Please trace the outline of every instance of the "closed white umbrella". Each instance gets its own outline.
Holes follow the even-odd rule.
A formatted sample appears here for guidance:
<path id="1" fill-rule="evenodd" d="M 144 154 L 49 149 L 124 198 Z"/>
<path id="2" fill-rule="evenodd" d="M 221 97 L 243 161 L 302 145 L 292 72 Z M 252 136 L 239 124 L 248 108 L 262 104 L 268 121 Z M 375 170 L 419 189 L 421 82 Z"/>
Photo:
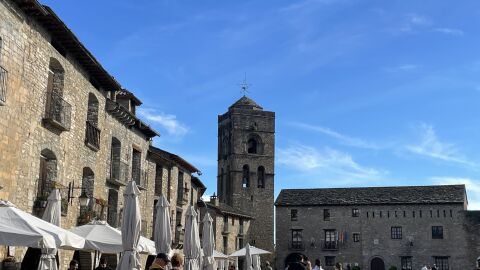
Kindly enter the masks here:
<path id="1" fill-rule="evenodd" d="M 260 255 L 252 255 L 253 267 L 254 270 L 261 270 L 261 266 Z"/>
<path id="2" fill-rule="evenodd" d="M 214 251 L 214 238 L 212 224 L 213 220 L 208 212 L 206 212 L 206 213 L 202 222 L 203 222 L 202 240 L 203 253 L 203 269 L 206 270 L 214 270 L 215 268 Z"/>
<path id="3" fill-rule="evenodd" d="M 112 227 L 105 221 L 98 221 L 96 220 L 84 225 L 72 228 L 70 231 L 85 238 L 85 250 L 98 251 L 101 253 L 112 254 L 123 252 L 122 239 L 122 235 L 121 231 Z M 142 254 L 156 255 L 155 244 L 153 241 L 142 236 L 140 236 L 137 248 L 138 252 Z"/>
<path id="4" fill-rule="evenodd" d="M 20 246 L 38 248 L 76 249 L 83 249 L 85 242 L 83 238 L 62 228 L 45 221 L 23 211 L 17 208 L 11 203 L 7 201 L 0 201 L 0 245 L 15 246 Z"/>
<path id="5" fill-rule="evenodd" d="M 194 206 L 189 206 L 186 214 L 185 237 L 184 249 L 185 259 L 185 270 L 199 270 L 199 263 L 201 252 L 200 242 L 198 230 L 197 214 L 193 207 Z"/>
<path id="6" fill-rule="evenodd" d="M 171 250 L 172 237 L 170 219 L 170 205 L 167 199 L 162 195 L 156 205 L 156 216 L 155 223 L 154 240 L 157 253 L 162 253 L 169 254 Z"/>
<path id="7" fill-rule="evenodd" d="M 250 252 L 250 246 L 247 242 L 247 244 L 245 248 L 246 251 L 245 256 L 246 257 L 245 260 L 246 264 L 245 266 L 245 270 L 253 270 L 252 263 L 252 256 Z"/>
<path id="8" fill-rule="evenodd" d="M 61 226 L 61 197 L 60 193 L 58 189 L 53 189 L 47 199 L 47 205 L 43 214 L 42 219 L 48 222 L 57 226 Z M 42 249 L 39 264 L 37 270 L 56 270 L 58 269 L 57 265 L 56 260 L 57 249 L 53 249 L 45 248 L 47 249 Z"/>
<path id="9" fill-rule="evenodd" d="M 130 181 L 127 186 L 124 195 L 124 207 L 122 227 L 122 240 L 123 252 L 116 269 L 119 270 L 137 270 L 141 267 L 139 254 L 137 248 L 140 237 L 141 225 L 141 219 L 139 202 L 138 197 L 140 193 L 135 181 Z"/>

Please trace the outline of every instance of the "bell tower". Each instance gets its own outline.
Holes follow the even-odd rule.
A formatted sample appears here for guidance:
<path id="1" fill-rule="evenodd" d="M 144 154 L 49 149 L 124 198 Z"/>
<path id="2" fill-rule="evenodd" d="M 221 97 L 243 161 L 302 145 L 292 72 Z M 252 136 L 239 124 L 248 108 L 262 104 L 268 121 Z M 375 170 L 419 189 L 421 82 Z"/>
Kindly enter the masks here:
<path id="1" fill-rule="evenodd" d="M 274 166 L 275 112 L 266 111 L 250 98 L 244 96 L 230 106 L 226 113 L 218 116 L 218 164 L 217 193 L 220 201 L 231 206 L 236 209 L 249 214 L 253 217 L 247 239 L 250 244 L 273 252 L 274 192 Z"/>

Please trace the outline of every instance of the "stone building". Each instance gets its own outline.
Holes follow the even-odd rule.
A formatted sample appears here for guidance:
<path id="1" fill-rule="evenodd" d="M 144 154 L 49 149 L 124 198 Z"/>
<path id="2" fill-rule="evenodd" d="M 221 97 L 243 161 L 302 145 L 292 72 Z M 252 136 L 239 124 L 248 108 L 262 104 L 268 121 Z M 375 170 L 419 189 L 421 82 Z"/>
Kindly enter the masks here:
<path id="1" fill-rule="evenodd" d="M 142 103 L 133 93 L 123 88 L 102 66 L 49 7 L 40 5 L 36 0 L 0 0 L 0 199 L 9 200 L 22 210 L 41 216 L 46 203 L 46 198 L 53 188 L 60 189 L 62 196 L 62 227 L 67 228 L 86 223 L 93 219 L 104 219 L 115 228 L 121 224 L 124 187 L 129 180 L 136 181 L 142 192 L 140 199 L 142 222 L 142 235 L 149 237 L 153 234 L 153 208 L 158 194 L 167 194 L 172 206 L 172 219 L 183 225 L 186 206 L 195 203 L 205 190 L 203 183 L 191 174 L 200 171 L 180 157 L 153 147 L 151 139 L 159 134 L 137 117 L 136 110 Z M 8 254 L 22 259 L 27 249 L 0 247 L 0 260 Z M 74 255 L 81 260 L 81 269 L 90 269 L 91 259 L 90 254 L 78 252 Z M 62 269 L 73 256 L 73 252 L 61 250 L 60 255 Z M 79 206 L 79 196 L 90 197 L 90 203 L 84 207 Z M 182 237 L 180 232 L 175 237 Z"/>
<path id="2" fill-rule="evenodd" d="M 217 189 L 218 198 L 211 204 L 222 213 L 229 213 L 221 218 L 226 220 L 231 219 L 232 223 L 239 218 L 245 221 L 250 219 L 248 228 L 244 227 L 243 235 L 239 238 L 235 231 L 226 230 L 221 240 L 215 240 L 223 246 L 223 239 L 238 239 L 236 248 L 240 248 L 247 243 L 266 250 L 273 252 L 273 239 L 274 163 L 275 112 L 264 111 L 262 107 L 246 96 L 244 96 L 230 106 L 226 113 L 218 116 L 218 166 Z M 272 260 L 272 256 L 265 256 L 265 258 Z M 232 247 L 228 246 L 225 250 L 230 251 Z M 217 223 L 221 226 L 222 222 Z"/>
<path id="3" fill-rule="evenodd" d="M 195 206 L 198 210 L 197 202 L 199 201 L 206 189 L 205 185 L 201 181 L 198 177 L 191 174 L 201 174 L 200 170 L 179 156 L 153 146 L 150 146 L 148 158 L 156 164 L 154 187 L 154 199 L 152 207 L 154 208 L 160 196 L 164 195 L 170 203 L 170 215 L 172 230 L 173 248 L 183 248 L 183 243 L 187 208 L 191 205 Z"/>
<path id="4" fill-rule="evenodd" d="M 333 269 L 333 265 L 337 262 L 353 266 L 357 265 L 362 269 L 382 270 L 394 266 L 402 270 L 419 269 L 425 264 L 436 264 L 439 270 L 458 269 L 475 269 L 476 258 L 480 256 L 480 221 L 480 211 L 467 211 L 467 197 L 464 185 L 452 185 L 448 186 L 425 186 L 307 189 L 290 189 L 282 190 L 276 200 L 276 269 L 283 269 L 290 259 L 290 254 L 301 253 L 309 257 L 313 261 L 318 257 L 325 269 Z"/>

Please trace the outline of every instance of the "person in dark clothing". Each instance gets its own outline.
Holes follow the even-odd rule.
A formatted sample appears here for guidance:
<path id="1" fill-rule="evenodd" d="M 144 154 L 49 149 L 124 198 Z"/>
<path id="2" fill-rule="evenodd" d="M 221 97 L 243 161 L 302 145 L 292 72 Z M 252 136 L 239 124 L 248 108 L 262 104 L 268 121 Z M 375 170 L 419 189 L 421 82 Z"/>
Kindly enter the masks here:
<path id="1" fill-rule="evenodd" d="M 184 257 L 182 254 L 178 253 L 174 253 L 172 257 L 171 258 L 171 262 L 172 266 L 171 270 L 183 270 L 184 261 Z"/>
<path id="2" fill-rule="evenodd" d="M 169 261 L 170 263 L 170 259 L 167 254 L 163 253 L 158 253 L 154 261 L 150 267 L 149 270 L 165 270 L 168 263 Z"/>
<path id="3" fill-rule="evenodd" d="M 74 260 L 71 260 L 69 264 L 69 266 L 68 270 L 77 270 L 79 269 L 79 265 L 78 261 Z"/>
<path id="4" fill-rule="evenodd" d="M 106 258 L 101 258 L 99 264 L 99 266 L 94 270 L 112 270 L 111 268 L 107 266 L 107 262 Z"/>

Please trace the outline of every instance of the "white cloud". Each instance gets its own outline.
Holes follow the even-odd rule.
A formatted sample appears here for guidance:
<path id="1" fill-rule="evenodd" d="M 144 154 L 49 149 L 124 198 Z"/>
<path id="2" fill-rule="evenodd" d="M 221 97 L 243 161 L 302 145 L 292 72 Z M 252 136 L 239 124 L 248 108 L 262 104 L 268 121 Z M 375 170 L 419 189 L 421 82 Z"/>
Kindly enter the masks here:
<path id="1" fill-rule="evenodd" d="M 304 173 L 310 173 L 320 172 L 336 176 L 342 179 L 348 179 L 351 181 L 355 181 L 375 178 L 377 179 L 386 173 L 372 168 L 362 166 L 354 161 L 350 155 L 327 147 L 321 151 L 309 146 L 299 144 L 295 144 L 278 150 L 278 163 Z"/>
<path id="2" fill-rule="evenodd" d="M 368 142 L 359 138 L 357 138 L 342 134 L 331 129 L 326 127 L 319 126 L 302 123 L 291 123 L 292 126 L 298 127 L 307 130 L 315 131 L 331 137 L 337 140 L 342 144 L 355 147 L 369 149 L 380 149 L 381 147 L 374 143 Z"/>
<path id="3" fill-rule="evenodd" d="M 412 153 L 423 156 L 435 159 L 471 166 L 477 166 L 474 162 L 470 161 L 463 156 L 459 151 L 455 145 L 450 143 L 442 142 L 438 139 L 433 126 L 424 123 L 419 126 L 419 132 L 421 137 L 421 141 L 416 144 L 406 145 L 405 148 Z"/>
<path id="4" fill-rule="evenodd" d="M 464 35 L 464 31 L 460 30 L 461 29 L 447 28 L 437 28 L 433 30 L 436 32 L 437 32 L 449 35 L 458 36 L 462 36 Z"/>
<path id="5" fill-rule="evenodd" d="M 430 180 L 435 184 L 447 185 L 464 184 L 466 188 L 468 194 L 469 210 L 480 210 L 480 180 L 470 179 L 472 178 L 450 177 L 431 177 Z"/>
<path id="6" fill-rule="evenodd" d="M 189 129 L 182 123 L 177 120 L 175 115 L 167 114 L 162 112 L 158 112 L 153 109 L 143 108 L 139 108 L 138 113 L 144 118 L 159 125 L 166 130 L 168 134 L 178 137 L 181 137 L 188 133 Z"/>
<path id="7" fill-rule="evenodd" d="M 402 32 L 412 32 L 420 28 L 428 26 L 432 23 L 430 19 L 425 16 L 417 14 L 407 14 L 404 19 L 402 25 L 399 30 Z"/>

